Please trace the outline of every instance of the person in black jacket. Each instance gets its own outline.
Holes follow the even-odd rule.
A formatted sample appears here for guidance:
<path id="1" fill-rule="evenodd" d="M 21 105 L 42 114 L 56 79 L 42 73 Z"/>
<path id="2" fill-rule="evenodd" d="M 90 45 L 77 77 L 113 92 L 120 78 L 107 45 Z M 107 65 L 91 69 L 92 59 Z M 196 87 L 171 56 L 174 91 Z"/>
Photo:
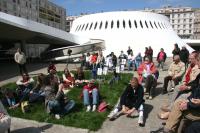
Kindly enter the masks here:
<path id="1" fill-rule="evenodd" d="M 138 123 L 141 127 L 144 123 L 143 122 L 143 104 L 144 100 L 143 99 L 144 91 L 143 87 L 139 84 L 138 79 L 135 77 L 133 77 L 121 96 L 119 104 L 117 108 L 113 110 L 109 116 L 108 116 L 110 119 L 111 120 L 117 116 L 121 115 L 119 114 L 124 114 L 131 117 L 132 116 L 140 115 L 139 116 Z"/>
<path id="2" fill-rule="evenodd" d="M 174 48 L 172 52 L 174 58 L 175 55 L 180 55 L 180 49 L 178 45 L 179 44 L 174 44 Z"/>
<path id="3" fill-rule="evenodd" d="M 180 51 L 180 57 L 181 61 L 185 63 L 185 71 L 187 69 L 188 65 L 189 52 L 185 46 L 184 45 Z"/>

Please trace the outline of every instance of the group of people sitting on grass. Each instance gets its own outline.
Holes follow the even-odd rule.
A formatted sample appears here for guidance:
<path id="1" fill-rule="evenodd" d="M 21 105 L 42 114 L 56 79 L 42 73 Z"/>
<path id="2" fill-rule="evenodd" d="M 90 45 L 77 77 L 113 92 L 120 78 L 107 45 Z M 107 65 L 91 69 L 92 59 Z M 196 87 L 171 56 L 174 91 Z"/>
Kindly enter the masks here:
<path id="1" fill-rule="evenodd" d="M 23 74 L 21 79 L 16 82 L 18 88 L 16 92 L 18 99 L 13 99 L 14 96 L 8 92 L 3 103 L 6 103 L 11 109 L 19 106 L 28 98 L 29 103 L 42 100 L 45 102 L 46 111 L 54 115 L 58 119 L 62 116 L 67 114 L 75 105 L 75 101 L 68 98 L 67 93 L 76 86 L 81 86 L 82 88 L 81 96 L 83 99 L 83 103 L 86 108 L 86 112 L 92 111 L 96 111 L 100 102 L 100 92 L 98 87 L 95 83 L 95 79 L 86 80 L 84 72 L 82 68 L 78 68 L 75 74 L 73 74 L 66 68 L 65 68 L 61 79 L 57 74 L 56 68 L 52 63 L 48 68 L 48 75 L 40 74 L 38 75 L 36 84 L 34 86 L 34 80 L 27 74 Z M 200 119 L 200 91 L 199 87 L 200 67 L 200 55 L 198 52 L 194 52 L 189 55 L 189 66 L 185 68 L 185 63 L 182 62 L 178 53 L 173 56 L 173 61 L 168 70 L 168 74 L 164 79 L 163 89 L 162 94 L 173 93 L 169 100 L 170 103 L 161 107 L 162 112 L 158 114 L 158 118 L 167 120 L 164 128 L 151 132 L 166 132 L 164 133 L 176 132 L 180 133 L 183 131 L 187 121 L 192 121 L 193 124 L 188 127 L 185 131 L 192 132 L 192 130 L 196 130 Z M 157 84 L 157 80 L 159 76 L 159 71 L 150 56 L 145 56 L 143 61 L 138 65 L 137 69 L 138 77 L 132 77 L 121 96 L 118 103 L 108 116 L 111 121 L 123 114 L 127 115 L 129 117 L 133 117 L 138 116 L 138 124 L 143 127 L 144 123 L 143 121 L 144 117 L 144 94 L 146 93 L 149 100 L 153 99 Z M 95 67 L 103 68 L 102 61 L 103 63 L 104 58 L 101 53 L 99 58 L 95 53 L 95 57 L 91 57 L 91 63 L 89 64 L 93 78 L 97 78 L 94 72 Z M 110 55 L 112 62 L 112 69 L 114 72 L 114 79 L 120 80 L 120 76 L 116 73 L 117 59 L 113 52 Z M 158 55 L 157 60 L 162 58 L 164 63 L 166 56 L 162 48 Z M 121 52 L 121 62 L 123 62 L 122 57 L 125 56 Z M 120 61 L 119 64 L 121 66 Z"/>

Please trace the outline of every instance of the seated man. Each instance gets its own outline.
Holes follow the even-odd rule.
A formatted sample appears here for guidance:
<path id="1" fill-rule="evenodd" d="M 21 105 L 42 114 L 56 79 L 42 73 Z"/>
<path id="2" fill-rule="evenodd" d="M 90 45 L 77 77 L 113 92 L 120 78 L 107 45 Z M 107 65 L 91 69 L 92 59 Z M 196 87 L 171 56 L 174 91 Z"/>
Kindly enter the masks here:
<path id="1" fill-rule="evenodd" d="M 53 87 L 51 83 L 51 77 L 49 75 L 44 78 L 44 82 L 45 88 L 44 87 L 45 97 L 45 105 L 47 113 L 51 113 L 54 114 L 56 119 L 60 119 L 60 115 L 65 115 L 75 106 L 75 102 L 72 100 L 68 99 L 60 87 L 57 92 Z"/>
<path id="2" fill-rule="evenodd" d="M 167 93 L 167 90 L 169 81 L 174 82 L 170 84 L 178 85 L 178 84 L 182 79 L 182 77 L 185 71 L 185 65 L 184 63 L 180 61 L 180 57 L 179 55 L 175 55 L 173 58 L 173 61 L 168 70 L 168 77 L 167 75 L 164 79 L 163 92 L 163 94 Z M 176 86 L 170 86 L 174 88 Z M 171 87 L 170 89 L 172 89 Z"/>
<path id="3" fill-rule="evenodd" d="M 190 87 L 192 83 L 200 72 L 200 70 L 198 66 L 198 63 L 200 59 L 198 59 L 198 54 L 195 52 L 194 52 L 190 54 L 189 59 L 190 65 L 186 71 L 185 75 L 183 77 L 182 83 L 179 85 L 175 86 L 175 88 L 171 99 L 170 100 L 169 106 L 168 107 L 166 106 L 167 107 L 162 107 L 162 110 L 167 111 L 171 110 L 171 108 L 173 104 L 174 101 L 178 98 L 183 99 L 187 99 L 187 97 L 191 94 L 188 92 L 192 91 L 189 89 L 192 87 Z"/>
<path id="4" fill-rule="evenodd" d="M 200 74 L 198 74 L 198 75 L 194 81 L 192 83 L 190 87 L 191 91 L 191 93 L 189 97 L 185 99 L 177 99 L 173 105 L 171 112 L 169 114 L 168 121 L 167 119 L 166 125 L 164 128 L 162 132 L 166 133 L 175 132 L 177 132 L 176 131 L 181 119 L 184 117 L 188 119 L 189 120 L 193 121 L 200 120 L 200 107 L 198 103 L 200 98 Z M 197 57 L 197 62 L 196 63 L 199 69 L 200 67 L 200 53 Z"/>
<path id="5" fill-rule="evenodd" d="M 87 82 L 89 81 L 87 80 L 85 80 L 85 75 L 83 70 L 80 66 L 78 69 L 77 67 L 77 72 L 75 74 L 75 83 L 77 86 L 82 85 Z"/>
<path id="6" fill-rule="evenodd" d="M 138 69 L 139 81 L 140 85 L 143 82 L 145 82 L 145 87 L 147 91 L 149 94 L 150 95 L 146 98 L 152 99 L 153 93 L 154 90 L 157 84 L 158 73 L 157 69 L 155 65 L 152 61 L 151 62 L 149 57 L 145 57 L 145 58 L 144 62 L 140 65 Z"/>
<path id="7" fill-rule="evenodd" d="M 0 133 L 6 133 L 10 128 L 11 123 L 11 119 L 4 107 L 2 103 L 1 102 L 0 100 Z"/>
<path id="8" fill-rule="evenodd" d="M 83 91 L 82 92 L 84 105 L 87 107 L 86 112 L 89 112 L 91 109 L 91 104 L 93 105 L 92 108 L 93 113 L 95 111 L 96 111 L 97 106 L 99 102 L 99 93 L 97 88 L 95 84 L 94 85 L 95 80 L 91 80 L 90 82 L 89 80 L 89 83 L 83 87 Z M 92 104 L 91 102 L 92 100 Z"/>
<path id="9" fill-rule="evenodd" d="M 120 113 L 128 116 L 132 116 L 136 113 L 139 114 L 138 124 L 141 126 L 144 124 L 143 121 L 143 104 L 144 100 L 143 99 L 143 95 L 144 91 L 142 86 L 139 83 L 137 78 L 135 77 L 133 77 L 129 84 L 126 88 L 121 97 L 120 100 L 118 107 L 114 109 L 108 117 L 111 119 L 109 120 L 111 120 L 117 117 Z"/>

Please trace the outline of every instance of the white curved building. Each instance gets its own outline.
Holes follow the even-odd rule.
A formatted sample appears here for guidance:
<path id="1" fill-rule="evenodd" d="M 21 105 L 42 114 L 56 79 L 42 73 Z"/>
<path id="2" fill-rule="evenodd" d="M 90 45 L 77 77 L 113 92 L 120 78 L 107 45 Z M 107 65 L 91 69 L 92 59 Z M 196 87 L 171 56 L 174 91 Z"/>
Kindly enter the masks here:
<path id="1" fill-rule="evenodd" d="M 172 55 L 172 51 L 174 47 L 173 44 L 177 43 L 180 47 L 184 45 L 188 48 L 190 52 L 193 50 L 190 46 L 186 45 L 186 43 L 180 38 L 176 34 L 170 24 L 167 17 L 158 14 L 146 12 L 130 11 L 121 11 L 117 12 L 110 12 L 100 13 L 83 16 L 78 18 L 74 21 L 72 26 L 71 33 L 83 37 L 94 39 L 101 39 L 105 41 L 106 48 L 105 53 L 106 55 L 113 51 L 118 56 L 121 50 L 126 51 L 130 45 L 133 50 L 135 56 L 139 52 L 144 53 L 145 47 L 151 46 L 154 51 L 154 58 L 160 50 L 160 48 L 164 48 L 165 52 L 166 52 L 168 57 Z"/>

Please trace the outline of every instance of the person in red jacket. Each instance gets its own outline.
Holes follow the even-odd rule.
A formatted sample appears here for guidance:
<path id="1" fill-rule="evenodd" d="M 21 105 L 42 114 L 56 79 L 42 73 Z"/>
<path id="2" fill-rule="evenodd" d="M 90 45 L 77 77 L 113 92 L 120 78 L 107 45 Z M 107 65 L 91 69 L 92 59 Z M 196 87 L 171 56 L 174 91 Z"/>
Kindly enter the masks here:
<path id="1" fill-rule="evenodd" d="M 86 112 L 89 112 L 91 109 L 91 104 L 93 105 L 92 110 L 93 112 L 96 111 L 97 106 L 99 101 L 99 93 L 96 85 L 94 84 L 95 80 L 91 80 L 90 82 L 89 80 L 89 83 L 83 87 L 83 92 L 82 90 L 83 96 L 83 101 L 85 106 L 87 106 L 87 108 Z M 91 102 L 92 100 L 92 104 Z"/>
<path id="2" fill-rule="evenodd" d="M 152 94 L 154 90 L 155 86 L 156 87 L 158 75 L 158 71 L 155 65 L 150 59 L 150 57 L 145 57 L 145 58 L 144 62 L 140 65 L 138 69 L 139 81 L 140 83 L 144 82 L 145 83 L 145 87 L 147 91 L 149 94 L 150 95 L 146 98 L 152 99 Z"/>

